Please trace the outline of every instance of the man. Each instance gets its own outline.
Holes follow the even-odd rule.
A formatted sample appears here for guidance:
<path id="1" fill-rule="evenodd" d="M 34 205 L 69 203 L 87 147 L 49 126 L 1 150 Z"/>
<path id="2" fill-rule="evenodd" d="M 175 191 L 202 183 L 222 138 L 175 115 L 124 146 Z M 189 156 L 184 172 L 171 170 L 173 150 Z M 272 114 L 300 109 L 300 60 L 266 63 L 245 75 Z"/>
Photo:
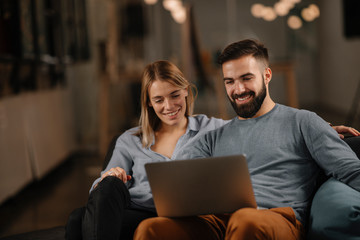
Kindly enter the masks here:
<path id="1" fill-rule="evenodd" d="M 304 228 L 307 218 L 312 196 L 316 190 L 318 176 L 321 168 L 328 175 L 338 179 L 360 192 L 360 161 L 347 145 L 328 124 L 312 112 L 290 108 L 276 103 L 272 100 L 269 94 L 269 83 L 272 77 L 272 73 L 269 67 L 267 50 L 261 43 L 251 40 L 245 40 L 231 44 L 225 48 L 219 58 L 223 73 L 225 86 L 228 97 L 238 117 L 219 129 L 209 132 L 200 137 L 194 145 L 184 150 L 183 158 L 193 158 L 239 154 L 246 154 L 247 158 L 258 209 L 240 209 L 231 214 L 198 216 L 194 217 L 175 219 L 160 217 L 146 220 L 139 225 L 134 239 L 288 239 L 303 239 L 305 233 Z M 221 182 L 221 174 L 227 173 L 219 173 L 217 177 Z"/>

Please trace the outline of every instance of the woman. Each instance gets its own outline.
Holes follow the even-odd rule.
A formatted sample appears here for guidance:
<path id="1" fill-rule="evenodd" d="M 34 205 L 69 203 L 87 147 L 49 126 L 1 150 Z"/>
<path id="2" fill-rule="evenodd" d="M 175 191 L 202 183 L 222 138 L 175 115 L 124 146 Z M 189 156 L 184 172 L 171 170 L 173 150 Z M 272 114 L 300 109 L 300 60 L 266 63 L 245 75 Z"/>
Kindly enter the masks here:
<path id="1" fill-rule="evenodd" d="M 118 139 L 111 159 L 105 170 L 101 173 L 101 177 L 96 179 L 91 189 L 87 206 L 70 217 L 67 227 L 67 239 L 75 239 L 81 237 L 78 230 L 82 228 L 82 238 L 87 239 L 131 239 L 138 224 L 144 219 L 156 216 L 156 213 L 151 192 L 144 168 L 144 163 L 160 161 L 168 161 L 178 158 L 177 155 L 183 147 L 193 142 L 200 133 L 215 129 L 228 122 L 220 119 L 209 118 L 204 115 L 192 116 L 194 100 L 193 87 L 185 78 L 180 70 L 173 64 L 167 61 L 157 61 L 147 66 L 143 73 L 141 95 L 141 113 L 139 126 L 126 131 Z M 82 227 L 75 223 L 80 215 Z M 339 127 L 339 131 L 350 131 L 345 127 Z"/>
<path id="2" fill-rule="evenodd" d="M 178 153 L 184 146 L 193 142 L 198 134 L 217 128 L 228 122 L 220 119 L 209 118 L 204 115 L 192 116 L 194 100 L 193 85 L 187 81 L 180 70 L 173 64 L 167 61 L 157 61 L 147 66 L 143 72 L 141 96 L 141 113 L 139 126 L 126 131 L 118 138 L 112 157 L 108 165 L 99 178 L 93 184 L 86 209 L 82 219 L 82 234 L 84 239 L 132 239 L 132 235 L 140 221 L 146 218 L 156 216 L 156 213 L 151 192 L 144 168 L 144 163 L 160 161 L 169 161 L 175 159 Z M 67 238 L 72 240 L 75 230 L 70 218 L 67 227 Z"/>

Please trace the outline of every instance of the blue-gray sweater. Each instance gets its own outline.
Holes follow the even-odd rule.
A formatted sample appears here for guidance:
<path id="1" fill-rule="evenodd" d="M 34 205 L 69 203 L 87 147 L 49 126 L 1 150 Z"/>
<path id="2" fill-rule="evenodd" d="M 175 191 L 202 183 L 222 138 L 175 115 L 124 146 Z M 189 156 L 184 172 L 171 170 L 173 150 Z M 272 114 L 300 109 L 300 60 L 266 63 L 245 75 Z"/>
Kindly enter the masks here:
<path id="1" fill-rule="evenodd" d="M 178 141 L 175 148 L 171 159 L 151 150 L 151 147 L 154 143 L 148 148 L 143 148 L 140 138 L 133 134 L 137 132 L 138 127 L 126 131 L 118 138 L 113 153 L 111 160 L 105 170 L 101 172 L 100 176 L 111 168 L 116 167 L 122 167 L 127 173 L 127 174 L 132 176 L 132 180 L 127 183 L 131 198 L 131 205 L 133 208 L 144 209 L 152 211 L 155 211 L 155 208 L 149 183 L 145 171 L 144 164 L 150 162 L 168 161 L 173 160 L 184 147 L 191 145 L 196 141 L 196 137 L 203 133 L 217 128 L 222 126 L 228 122 L 221 119 L 209 118 L 204 115 L 198 115 L 193 117 L 188 117 L 188 124 L 186 132 Z M 90 190 L 91 192 L 95 186 L 101 179 L 100 177 L 95 180 Z"/>
<path id="2" fill-rule="evenodd" d="M 183 154 L 179 153 L 179 158 L 194 158 L 240 154 L 246 154 L 256 200 L 259 207 L 270 208 L 290 206 L 294 209 L 297 219 L 305 224 L 307 218 L 308 208 L 311 202 L 311 198 L 314 193 L 320 168 L 326 173 L 360 191 L 360 162 L 355 154 L 329 125 L 314 113 L 308 111 L 295 109 L 277 104 L 271 111 L 261 117 L 245 120 L 234 118 L 231 122 L 220 128 L 209 132 L 197 139 L 198 140 L 183 150 Z"/>

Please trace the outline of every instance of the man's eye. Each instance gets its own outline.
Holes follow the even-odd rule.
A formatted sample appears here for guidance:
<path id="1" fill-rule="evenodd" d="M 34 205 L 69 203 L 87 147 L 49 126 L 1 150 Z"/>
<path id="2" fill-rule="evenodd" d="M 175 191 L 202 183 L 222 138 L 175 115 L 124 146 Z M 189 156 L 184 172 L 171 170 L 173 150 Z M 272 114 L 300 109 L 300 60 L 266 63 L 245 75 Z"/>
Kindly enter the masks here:
<path id="1" fill-rule="evenodd" d="M 244 81 L 248 81 L 252 79 L 251 77 L 247 77 L 243 78 Z"/>
<path id="2" fill-rule="evenodd" d="M 233 83 L 233 81 L 232 80 L 228 80 L 224 82 L 226 83 L 224 84 L 228 85 Z"/>

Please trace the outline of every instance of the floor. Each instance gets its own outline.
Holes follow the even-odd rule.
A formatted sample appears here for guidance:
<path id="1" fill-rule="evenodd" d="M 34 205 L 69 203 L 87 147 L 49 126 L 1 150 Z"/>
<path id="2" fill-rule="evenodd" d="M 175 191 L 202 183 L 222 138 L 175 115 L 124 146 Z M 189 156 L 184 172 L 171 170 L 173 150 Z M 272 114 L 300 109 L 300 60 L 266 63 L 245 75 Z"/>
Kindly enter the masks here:
<path id="1" fill-rule="evenodd" d="M 32 183 L 24 189 L 15 197 L 7 201 L 0 206 L 0 238 L 6 236 L 60 226 L 64 226 L 71 211 L 86 204 L 89 189 L 93 181 L 99 174 L 101 170 L 102 162 L 96 155 L 87 154 L 81 153 L 73 156 L 66 160 L 57 168 L 40 181 Z"/>

